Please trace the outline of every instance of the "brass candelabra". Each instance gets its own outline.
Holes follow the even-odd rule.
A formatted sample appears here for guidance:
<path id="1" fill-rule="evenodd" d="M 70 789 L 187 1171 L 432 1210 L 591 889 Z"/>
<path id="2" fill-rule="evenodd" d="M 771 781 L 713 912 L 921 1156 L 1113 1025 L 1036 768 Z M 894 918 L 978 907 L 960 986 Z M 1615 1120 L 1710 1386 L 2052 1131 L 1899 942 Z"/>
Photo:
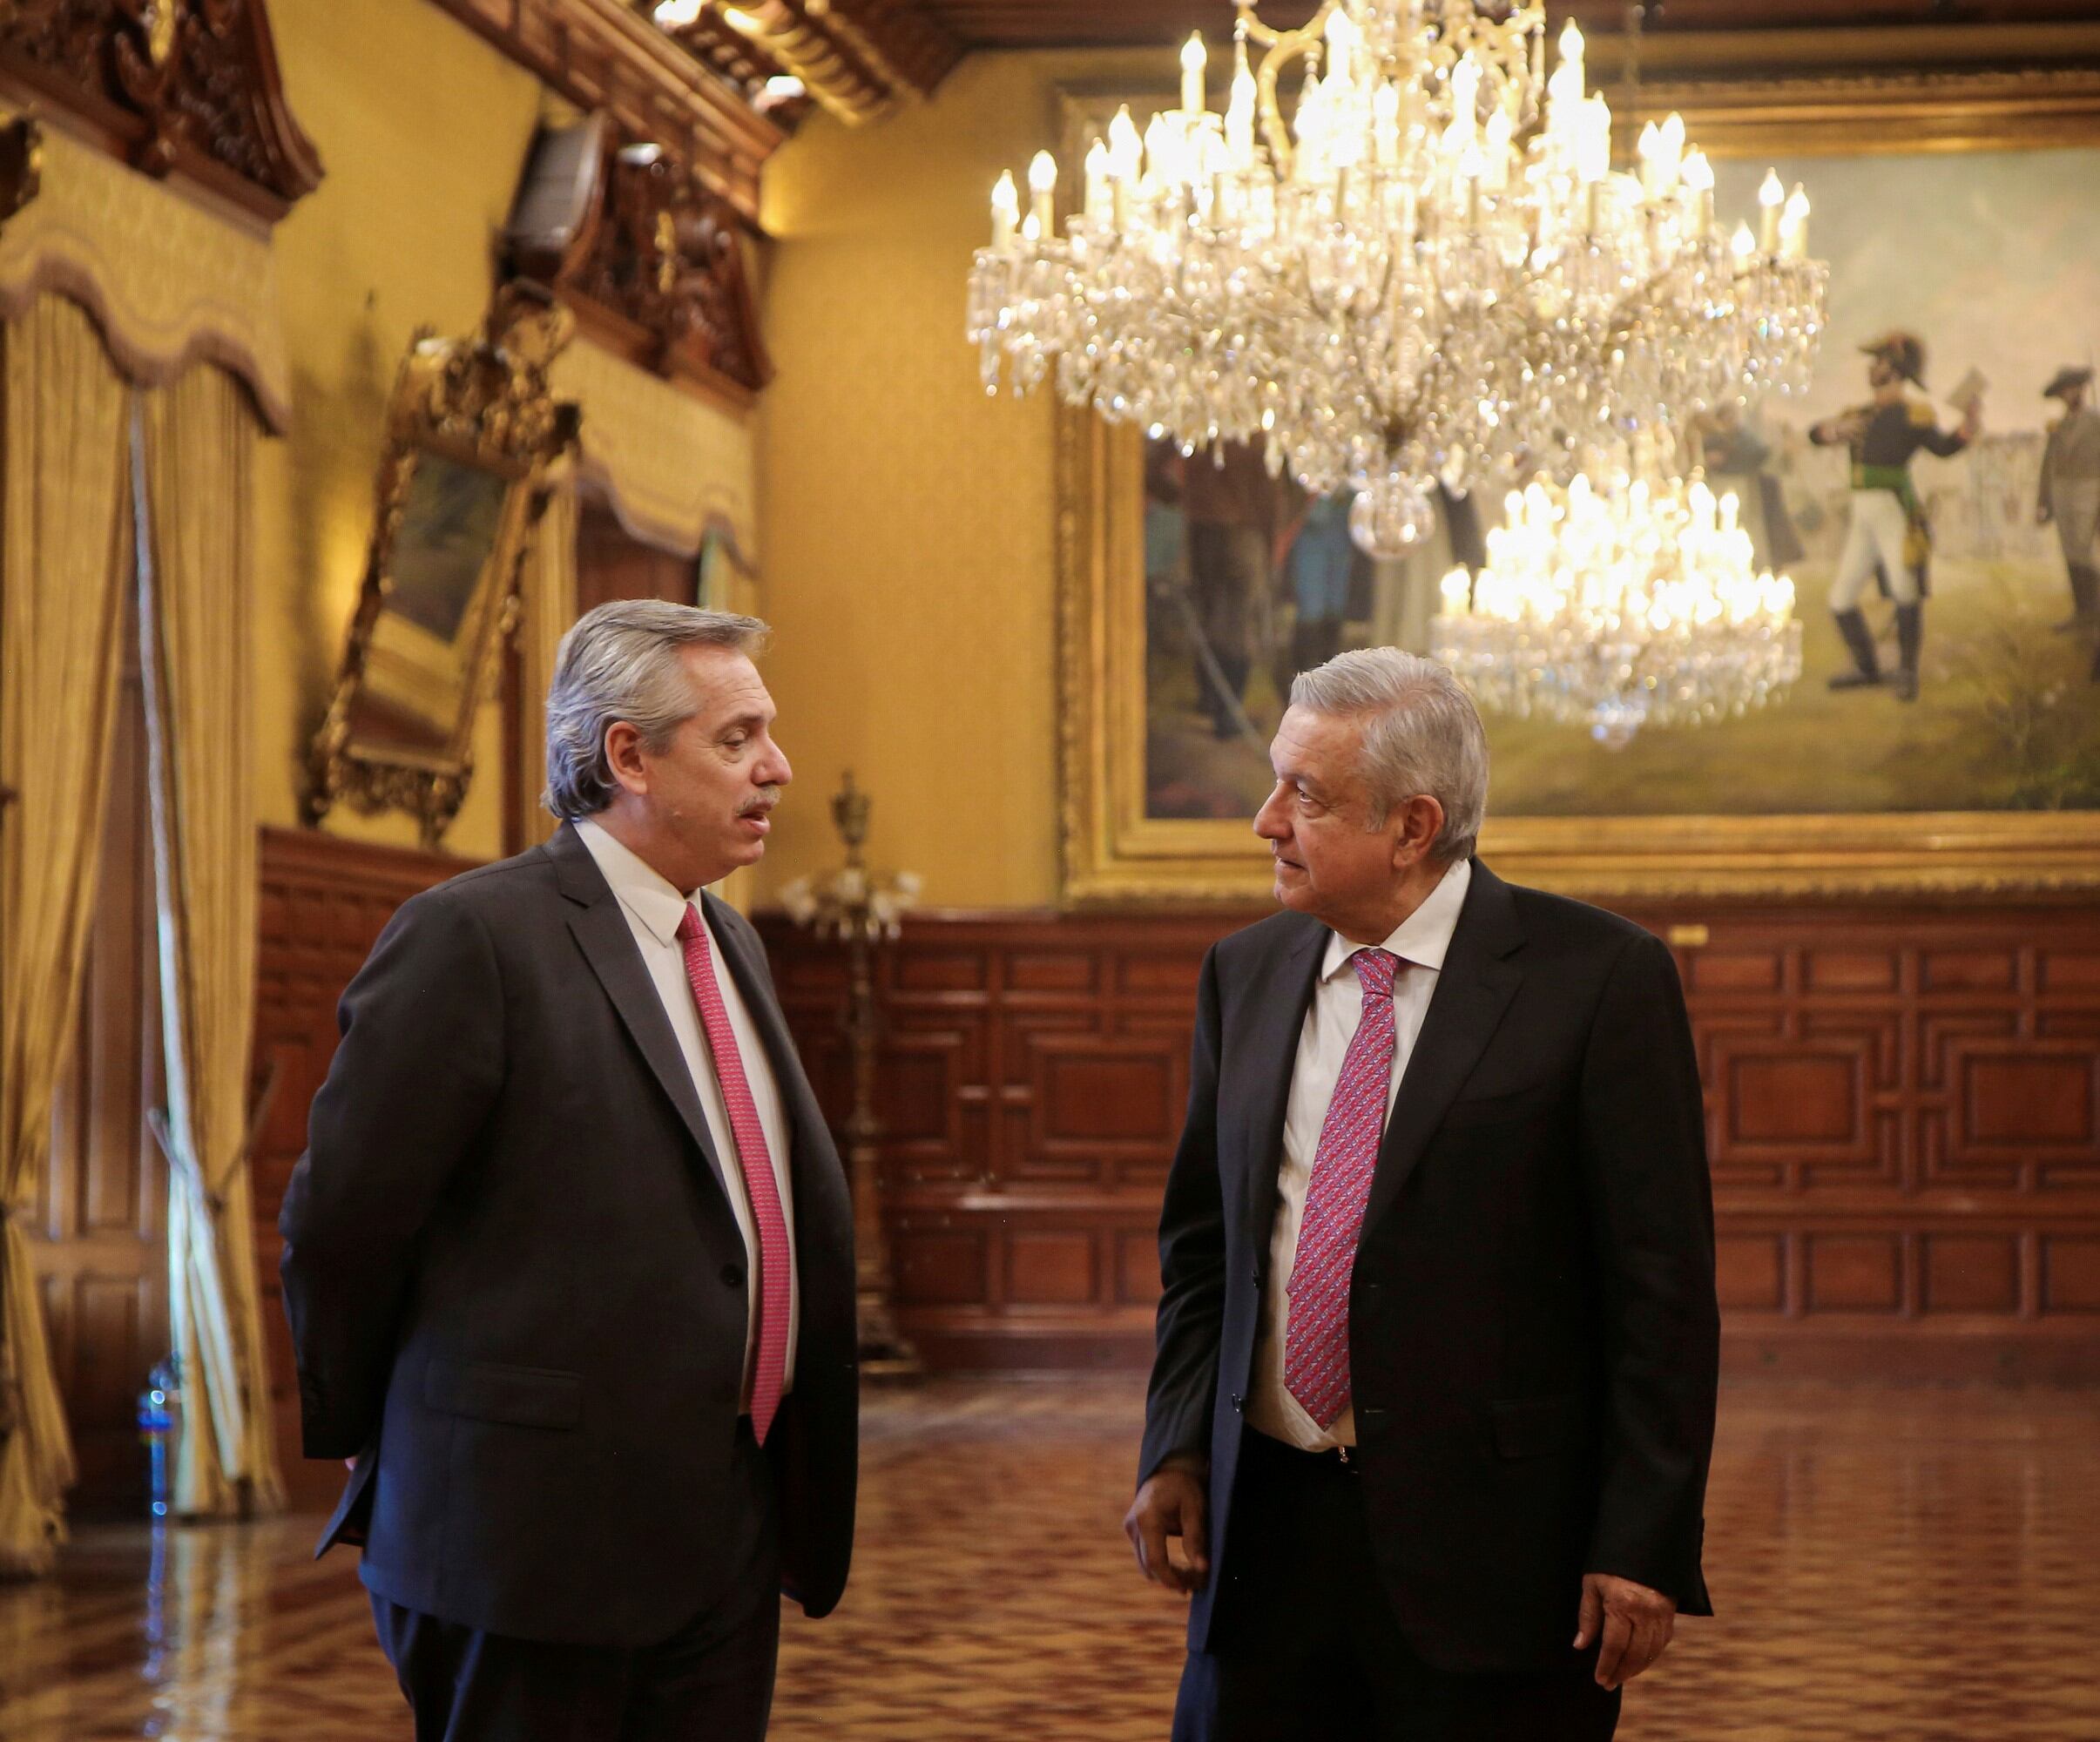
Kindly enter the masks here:
<path id="1" fill-rule="evenodd" d="M 833 820 L 846 849 L 845 864 L 826 880 L 797 879 L 780 890 L 781 903 L 795 922 L 845 945 L 847 967 L 847 1000 L 841 1023 L 851 1062 L 853 1100 L 842 1132 L 854 1213 L 859 1360 L 862 1374 L 872 1377 L 915 1378 L 922 1369 L 916 1351 L 896 1326 L 892 1269 L 881 1200 L 880 1152 L 881 1129 L 874 1102 L 881 1018 L 874 996 L 874 952 L 899 935 L 901 915 L 915 902 L 921 881 L 908 871 L 873 877 L 863 860 L 873 802 L 847 771 L 831 806 Z"/>

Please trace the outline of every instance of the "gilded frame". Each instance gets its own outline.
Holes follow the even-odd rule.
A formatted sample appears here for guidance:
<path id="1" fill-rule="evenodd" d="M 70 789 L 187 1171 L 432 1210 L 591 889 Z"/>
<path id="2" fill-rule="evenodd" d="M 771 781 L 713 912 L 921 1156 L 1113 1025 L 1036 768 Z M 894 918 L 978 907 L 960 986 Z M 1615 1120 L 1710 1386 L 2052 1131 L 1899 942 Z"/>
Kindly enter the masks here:
<path id="1" fill-rule="evenodd" d="M 340 800 L 368 814 L 402 808 L 416 817 L 422 846 L 434 851 L 463 803 L 474 772 L 473 737 L 477 716 L 497 681 L 503 646 L 519 620 L 524 568 L 545 502 L 544 475 L 575 442 L 581 420 L 577 406 L 554 398 L 546 369 L 573 334 L 573 316 L 527 289 L 509 286 L 498 296 L 481 329 L 463 341 L 438 338 L 427 327 L 415 334 L 394 381 L 376 487 L 376 510 L 358 605 L 352 618 L 331 704 L 310 751 L 306 817 L 314 825 Z M 467 649 L 456 711 L 442 746 L 429 750 L 362 742 L 355 730 L 357 704 L 367 686 L 380 618 L 394 585 L 395 545 L 417 469 L 432 457 L 502 479 L 505 489 L 492 547 L 483 563 L 459 636 Z"/>
<path id="2" fill-rule="evenodd" d="M 1715 156 L 1975 150 L 2100 145 L 2100 26 L 2050 24 L 1698 34 L 1651 38 L 1640 47 L 1639 83 L 1631 84 L 1625 37 L 1592 38 L 1590 64 L 1626 129 L 1677 110 Z M 1140 434 L 1059 406 L 1056 449 L 1060 691 L 1060 793 L 1063 896 L 1068 904 L 1265 900 L 1270 888 L 1269 856 L 1243 820 L 1151 819 L 1145 812 L 1145 694 Z M 2100 813 L 1965 812 L 1844 815 L 1489 818 L 1481 846 L 1500 871 L 1526 883 L 1583 896 L 1639 898 L 1989 897 L 2100 891 Z M 1154 88 L 1067 88 L 1052 121 L 1068 154 L 1124 103 L 1164 106 L 1174 98 L 1165 82 Z"/>

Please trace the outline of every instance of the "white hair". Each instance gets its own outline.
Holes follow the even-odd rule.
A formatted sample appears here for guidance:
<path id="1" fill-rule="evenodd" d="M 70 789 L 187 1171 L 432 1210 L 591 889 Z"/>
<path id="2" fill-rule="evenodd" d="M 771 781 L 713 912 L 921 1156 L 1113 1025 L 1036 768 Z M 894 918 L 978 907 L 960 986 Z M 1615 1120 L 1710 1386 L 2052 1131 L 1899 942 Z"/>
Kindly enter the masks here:
<path id="1" fill-rule="evenodd" d="M 625 600 L 602 604 L 584 615 L 567 631 L 559 646 L 546 709 L 546 808 L 557 817 L 572 820 L 598 814 L 611 805 L 619 790 L 606 758 L 606 733 L 616 721 L 631 724 L 652 752 L 665 749 L 675 729 L 697 711 L 698 700 L 679 656 L 685 647 L 699 645 L 722 646 L 755 656 L 770 631 L 757 618 L 655 600 Z"/>
<path id="2" fill-rule="evenodd" d="M 1364 717 L 1361 769 L 1374 810 L 1368 827 L 1382 827 L 1393 807 L 1421 794 L 1436 799 L 1443 812 L 1442 825 L 1430 851 L 1435 862 L 1448 865 L 1472 856 L 1484 818 L 1489 760 L 1484 730 L 1471 696 L 1447 666 L 1391 646 L 1346 652 L 1294 679 L 1290 705 L 1328 717 Z"/>

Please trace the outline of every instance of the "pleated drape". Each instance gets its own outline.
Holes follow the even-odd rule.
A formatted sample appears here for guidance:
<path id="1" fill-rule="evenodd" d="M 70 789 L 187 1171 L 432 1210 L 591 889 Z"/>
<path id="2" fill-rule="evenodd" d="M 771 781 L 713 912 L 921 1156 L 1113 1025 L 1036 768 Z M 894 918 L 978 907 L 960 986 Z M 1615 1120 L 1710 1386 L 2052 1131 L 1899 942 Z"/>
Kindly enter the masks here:
<path id="1" fill-rule="evenodd" d="M 129 395 L 90 318 L 74 303 L 47 294 L 0 331 L 0 782 L 15 795 L 0 814 L 0 1577 L 44 1572 L 63 1535 L 63 1496 L 75 1473 L 71 1445 L 58 1394 L 23 1221 L 36 1204 L 48 1165 L 53 1097 L 66 1043 L 73 1032 L 92 908 L 119 667 L 124 587 L 133 572 L 127 458 Z"/>
<path id="2" fill-rule="evenodd" d="M 140 614 L 159 919 L 160 978 L 168 1097 L 170 1324 L 182 1376 L 183 1410 L 174 1464 L 172 1507 L 180 1516 L 239 1516 L 281 1509 L 285 1496 L 275 1449 L 260 1308 L 247 1137 L 249 1066 L 256 981 L 257 913 L 256 827 L 252 782 L 251 615 L 253 587 L 253 469 L 260 423 L 246 388 L 216 368 L 200 367 L 140 399 L 138 485 L 140 523 L 146 528 Z"/>

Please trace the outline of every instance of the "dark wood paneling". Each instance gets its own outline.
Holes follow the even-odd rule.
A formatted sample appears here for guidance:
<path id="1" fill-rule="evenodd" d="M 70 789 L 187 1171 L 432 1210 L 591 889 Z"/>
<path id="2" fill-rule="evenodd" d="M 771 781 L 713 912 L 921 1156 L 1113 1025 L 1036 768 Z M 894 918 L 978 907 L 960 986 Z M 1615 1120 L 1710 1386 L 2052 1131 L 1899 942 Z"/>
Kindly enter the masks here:
<path id="1" fill-rule="evenodd" d="M 305 1145 L 308 1109 L 326 1075 L 337 1041 L 336 1003 L 395 909 L 411 895 L 469 868 L 469 862 L 445 856 L 366 846 L 317 832 L 265 829 L 260 840 L 260 942 L 254 1063 L 258 1085 L 275 1069 L 280 1074 L 277 1093 L 253 1158 L 256 1223 L 264 1326 L 270 1347 L 273 1401 L 280 1452 L 295 1502 L 332 1504 L 341 1472 L 300 1460 L 295 1376 L 277 1273 L 280 1243 L 274 1224 L 291 1171 Z"/>
<path id="2" fill-rule="evenodd" d="M 640 542 L 629 533 L 604 500 L 594 492 L 584 495 L 577 529 L 577 607 L 579 615 L 610 601 L 632 599 L 656 599 L 688 605 L 698 604 L 699 579 L 697 558 L 668 553 Z"/>
<path id="3" fill-rule="evenodd" d="M 1726 1340 L 1733 1369 L 1913 1377 L 2100 1376 L 2100 909 L 2090 907 L 1629 908 L 1659 935 L 1696 922 L 1709 941 L 1679 953 L 1706 1090 Z M 994 1367 L 1142 1361 L 1150 1347 L 1158 1198 L 1180 1124 L 1196 975 L 1208 943 L 1254 915 L 915 915 L 880 965 L 883 1165 L 904 1323 L 935 1362 Z M 844 1113 L 843 964 L 777 916 L 761 916 L 785 1002 L 827 1108 Z"/>

